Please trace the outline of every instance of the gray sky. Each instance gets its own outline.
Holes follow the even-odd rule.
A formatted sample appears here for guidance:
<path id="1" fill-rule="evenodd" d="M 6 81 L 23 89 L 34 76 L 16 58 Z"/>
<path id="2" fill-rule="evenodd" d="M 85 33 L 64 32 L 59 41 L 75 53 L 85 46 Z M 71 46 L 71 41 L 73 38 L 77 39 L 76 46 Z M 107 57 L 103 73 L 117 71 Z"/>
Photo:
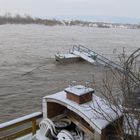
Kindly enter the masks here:
<path id="1" fill-rule="evenodd" d="M 76 15 L 84 16 L 88 15 L 89 16 L 110 16 L 125 17 L 140 18 L 140 0 L 0 0 L 0 15 L 2 15 L 7 12 L 14 14 L 18 13 L 22 15 L 26 14 L 30 14 L 31 16 L 38 17 L 51 17 L 67 15 L 78 16 Z"/>

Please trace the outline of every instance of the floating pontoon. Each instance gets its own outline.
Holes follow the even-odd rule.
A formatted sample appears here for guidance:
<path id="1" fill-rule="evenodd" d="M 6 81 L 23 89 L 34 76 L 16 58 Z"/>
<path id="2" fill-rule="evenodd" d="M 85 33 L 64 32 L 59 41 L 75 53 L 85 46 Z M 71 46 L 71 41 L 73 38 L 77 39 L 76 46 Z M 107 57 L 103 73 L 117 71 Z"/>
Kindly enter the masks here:
<path id="1" fill-rule="evenodd" d="M 57 62 L 58 61 L 62 63 L 66 63 L 75 62 L 80 60 L 80 57 L 77 55 L 70 53 L 66 54 L 62 54 L 59 53 L 55 54 L 55 58 Z"/>

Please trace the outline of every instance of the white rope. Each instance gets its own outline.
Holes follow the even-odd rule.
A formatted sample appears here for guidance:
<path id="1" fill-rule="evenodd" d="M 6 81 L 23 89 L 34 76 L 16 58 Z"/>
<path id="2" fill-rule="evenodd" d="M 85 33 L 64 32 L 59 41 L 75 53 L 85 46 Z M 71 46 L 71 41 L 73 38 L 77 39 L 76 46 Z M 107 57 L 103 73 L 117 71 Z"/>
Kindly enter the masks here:
<path id="1" fill-rule="evenodd" d="M 60 133 L 59 132 L 57 136 L 58 140 L 75 140 L 71 133 L 69 131 L 65 130 L 61 130 Z"/>

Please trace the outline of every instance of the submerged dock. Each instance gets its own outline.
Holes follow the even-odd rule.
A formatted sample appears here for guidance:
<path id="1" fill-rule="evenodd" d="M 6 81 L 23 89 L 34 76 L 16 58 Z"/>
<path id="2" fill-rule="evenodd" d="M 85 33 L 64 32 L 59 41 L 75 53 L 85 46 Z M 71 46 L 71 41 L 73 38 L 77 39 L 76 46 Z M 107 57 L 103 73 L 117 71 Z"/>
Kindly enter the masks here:
<path id="1" fill-rule="evenodd" d="M 108 68 L 116 70 L 124 74 L 125 75 L 127 75 L 136 85 L 139 84 L 139 80 L 138 79 L 130 70 L 128 72 L 128 69 L 115 62 L 110 60 L 102 55 L 97 53 L 96 52 L 89 49 L 81 45 L 74 45 L 71 51 L 67 54 L 63 55 L 63 58 L 61 55 L 59 56 L 56 55 L 56 60 L 62 62 L 75 62 L 75 60 L 78 61 L 82 59 L 92 64 L 99 66 L 108 67 Z M 140 48 L 130 56 L 133 56 L 135 59 L 138 55 L 139 57 Z M 127 62 L 130 63 L 131 63 L 131 62 Z M 129 59 L 127 60 L 129 61 Z"/>
<path id="2" fill-rule="evenodd" d="M 81 45 L 74 45 L 72 49 L 73 50 L 70 50 L 68 54 L 61 54 L 57 53 L 55 56 L 56 61 L 63 62 L 72 62 L 82 60 L 84 60 L 92 64 L 96 65 L 100 65 L 116 69 L 120 71 L 123 71 L 123 68 L 121 67 L 122 66 L 108 59 L 100 54 L 97 53 Z"/>

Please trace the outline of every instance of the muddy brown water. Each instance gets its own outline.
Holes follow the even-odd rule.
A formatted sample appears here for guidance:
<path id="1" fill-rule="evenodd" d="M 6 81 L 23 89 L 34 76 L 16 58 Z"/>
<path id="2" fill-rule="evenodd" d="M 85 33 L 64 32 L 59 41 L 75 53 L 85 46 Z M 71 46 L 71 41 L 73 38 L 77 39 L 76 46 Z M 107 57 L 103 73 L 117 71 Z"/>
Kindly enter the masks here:
<path id="1" fill-rule="evenodd" d="M 140 30 L 103 29 L 82 27 L 59 27 L 61 26 L 50 27 L 38 25 L 2 25 L 0 28 L 0 123 L 25 115 L 38 111 L 42 111 L 42 97 L 60 91 L 69 86 L 71 81 L 76 80 L 78 84 L 85 84 L 86 81 L 93 81 L 93 76 L 96 83 L 100 85 L 102 78 L 104 74 L 104 69 L 100 67 L 96 67 L 92 65 L 85 62 L 81 62 L 70 64 L 60 64 L 57 62 L 55 62 L 54 55 L 57 51 L 63 52 L 67 52 L 71 48 L 73 44 L 80 44 L 84 45 L 89 46 L 89 48 L 101 54 L 105 54 L 108 58 L 109 57 L 119 54 L 122 50 L 122 47 L 125 47 L 128 54 L 139 47 L 140 41 Z M 114 49 L 116 54 L 111 55 Z"/>

